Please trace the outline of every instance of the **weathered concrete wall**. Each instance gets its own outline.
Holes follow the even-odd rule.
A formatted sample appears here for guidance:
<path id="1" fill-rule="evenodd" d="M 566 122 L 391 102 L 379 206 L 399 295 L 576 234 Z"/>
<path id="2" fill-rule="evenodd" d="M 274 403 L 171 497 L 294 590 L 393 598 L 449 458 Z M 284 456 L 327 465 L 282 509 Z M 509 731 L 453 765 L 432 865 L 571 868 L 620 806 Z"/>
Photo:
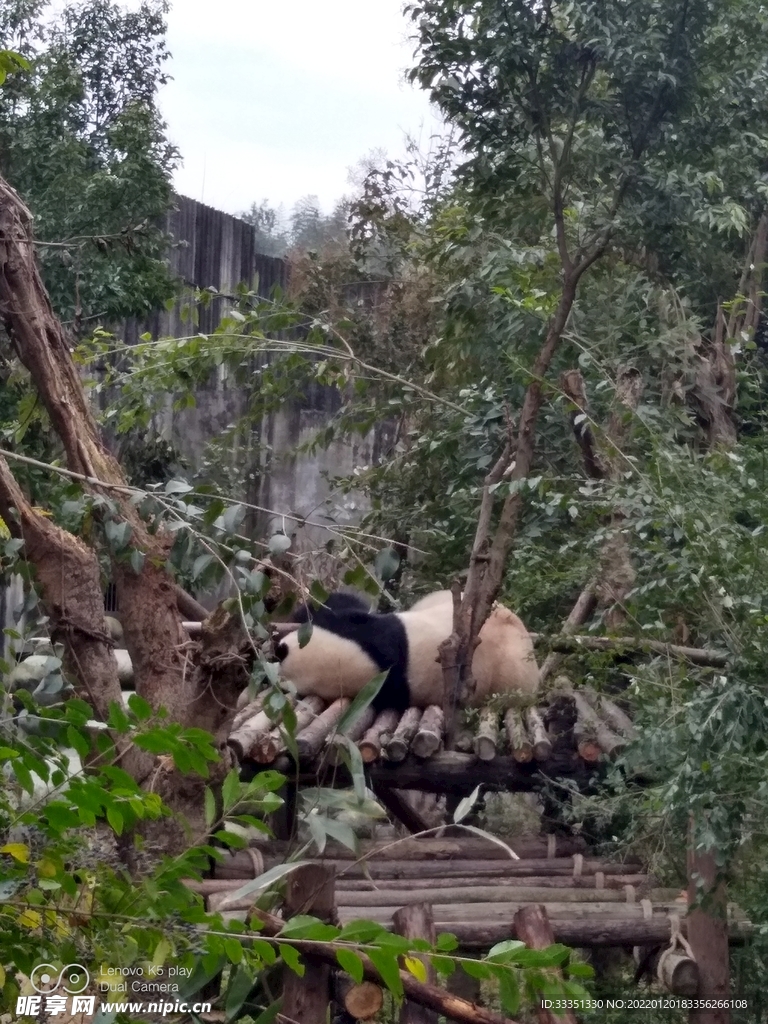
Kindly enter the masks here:
<path id="1" fill-rule="evenodd" d="M 335 390 L 314 384 L 307 386 L 305 401 L 286 403 L 247 432 L 234 435 L 225 456 L 230 466 L 243 471 L 246 481 L 240 499 L 276 514 L 264 513 L 258 525 L 267 532 L 272 524 L 282 527 L 283 513 L 307 519 L 314 523 L 342 524 L 356 521 L 365 507 L 363 495 L 335 496 L 331 483 L 334 477 L 349 475 L 361 466 L 370 465 L 387 445 L 389 430 L 385 425 L 350 443 L 336 443 L 312 456 L 291 454 L 306 442 L 338 411 L 339 399 Z M 276 284 L 285 290 L 289 281 L 286 261 L 256 253 L 254 230 L 242 221 L 181 196 L 177 211 L 169 215 L 167 229 L 174 241 L 169 256 L 171 268 L 190 288 L 214 288 L 224 296 L 231 295 L 242 282 L 268 298 Z M 199 466 L 208 442 L 225 431 L 246 413 L 246 397 L 222 375 L 196 394 L 196 407 L 175 412 L 170 396 L 155 428 L 183 454 L 191 467 Z M 180 308 L 159 312 L 144 323 L 127 322 L 121 335 L 128 344 L 147 331 L 154 337 L 180 337 L 212 330 L 226 310 L 227 300 L 222 296 L 200 311 L 199 325 L 194 329 L 182 318 Z M 332 534 L 319 526 L 298 528 L 297 539 L 302 546 L 323 544 Z M 286 533 L 294 532 L 286 520 Z"/>

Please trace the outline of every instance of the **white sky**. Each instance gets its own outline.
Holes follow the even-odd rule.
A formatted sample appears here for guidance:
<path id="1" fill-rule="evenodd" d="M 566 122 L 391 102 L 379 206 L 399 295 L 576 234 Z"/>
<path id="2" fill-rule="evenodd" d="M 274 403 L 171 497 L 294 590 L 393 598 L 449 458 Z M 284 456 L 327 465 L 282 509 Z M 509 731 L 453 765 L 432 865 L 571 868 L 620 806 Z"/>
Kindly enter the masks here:
<path id="1" fill-rule="evenodd" d="M 172 139 L 184 158 L 175 180 L 177 191 L 228 212 L 237 212 L 262 199 L 289 207 L 304 194 L 316 194 L 327 212 L 348 188 L 347 170 L 372 149 L 383 148 L 390 157 L 402 155 L 404 132 L 426 139 L 438 126 L 424 94 L 404 81 L 404 72 L 411 62 L 413 46 L 408 39 L 410 24 L 402 12 L 403 0 L 175 0 L 168 18 L 169 72 L 174 78 L 161 93 L 160 102 Z"/>

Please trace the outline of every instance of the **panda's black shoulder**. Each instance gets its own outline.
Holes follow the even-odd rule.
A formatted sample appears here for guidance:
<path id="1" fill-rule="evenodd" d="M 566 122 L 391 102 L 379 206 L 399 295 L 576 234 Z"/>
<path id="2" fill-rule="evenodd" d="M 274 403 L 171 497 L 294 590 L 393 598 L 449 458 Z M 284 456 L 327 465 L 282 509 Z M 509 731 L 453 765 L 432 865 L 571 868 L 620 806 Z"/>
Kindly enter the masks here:
<path id="1" fill-rule="evenodd" d="M 348 616 L 358 614 L 369 615 L 370 607 L 361 597 L 354 593 L 341 591 L 329 594 L 322 605 L 302 603 L 292 612 L 291 621 L 301 623 L 311 620 L 316 626 L 339 633 L 339 621 Z"/>

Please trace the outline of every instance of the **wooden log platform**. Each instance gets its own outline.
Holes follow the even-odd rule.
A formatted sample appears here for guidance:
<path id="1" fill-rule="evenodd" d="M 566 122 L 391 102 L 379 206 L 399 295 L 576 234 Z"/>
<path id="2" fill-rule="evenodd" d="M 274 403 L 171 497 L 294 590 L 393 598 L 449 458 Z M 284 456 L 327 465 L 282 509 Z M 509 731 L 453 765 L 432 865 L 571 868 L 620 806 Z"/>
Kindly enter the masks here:
<path id="1" fill-rule="evenodd" d="M 387 709 L 374 716 L 371 710 L 359 720 L 347 739 L 357 744 L 364 763 L 382 775 L 376 781 L 402 789 L 415 788 L 445 793 L 435 776 L 448 770 L 449 792 L 465 792 L 469 783 L 451 790 L 451 778 L 471 764 L 480 769 L 470 787 L 487 780 L 490 788 L 527 791 L 534 787 L 530 779 L 538 772 L 553 777 L 564 775 L 587 778 L 601 762 L 612 759 L 633 736 L 632 722 L 618 704 L 586 688 L 560 687 L 535 707 L 520 700 L 508 707 L 491 704 L 482 709 L 474 730 L 462 727 L 455 751 L 444 751 L 445 723 L 441 707 L 409 708 L 402 712 Z M 239 712 L 228 742 L 241 762 L 287 770 L 290 764 L 280 732 L 280 723 L 268 720 L 258 697 Z M 302 772 L 325 766 L 337 745 L 336 726 L 349 701 L 341 700 L 328 704 L 315 697 L 306 697 L 296 705 L 297 726 L 296 739 Z M 397 767 L 397 772 L 389 783 L 387 772 Z M 467 761 L 450 761 L 461 754 Z"/>

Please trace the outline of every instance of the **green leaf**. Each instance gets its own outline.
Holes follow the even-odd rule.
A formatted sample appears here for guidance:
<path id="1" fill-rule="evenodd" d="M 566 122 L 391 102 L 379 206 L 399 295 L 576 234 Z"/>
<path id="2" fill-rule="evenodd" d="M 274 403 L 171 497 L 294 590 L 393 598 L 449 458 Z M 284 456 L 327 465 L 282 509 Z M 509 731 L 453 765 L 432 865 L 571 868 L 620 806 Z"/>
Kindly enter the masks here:
<path id="1" fill-rule="evenodd" d="M 403 996 L 403 985 L 396 956 L 381 949 L 369 949 L 368 955 L 381 977 L 387 988 L 397 1000 L 401 1000 Z"/>
<path id="2" fill-rule="evenodd" d="M 340 735 L 346 735 L 350 729 L 354 726 L 379 693 L 388 675 L 388 670 L 374 676 L 359 692 L 350 705 L 340 718 L 336 727 L 336 733 Z"/>
<path id="3" fill-rule="evenodd" d="M 516 1015 L 520 1007 L 521 999 L 520 988 L 514 971 L 510 970 L 505 970 L 498 975 L 500 1002 L 501 1000 L 503 1010 L 510 1015 Z"/>
<path id="4" fill-rule="evenodd" d="M 146 721 L 152 716 L 153 710 L 149 703 L 137 693 L 132 693 L 128 700 L 128 707 L 136 716 L 140 722 Z"/>
<path id="5" fill-rule="evenodd" d="M 224 950 L 227 957 L 231 963 L 236 965 L 242 962 L 243 956 L 243 950 L 242 945 L 238 939 L 224 939 L 223 944 Z"/>
<path id="6" fill-rule="evenodd" d="M 423 984 L 427 984 L 428 976 L 427 968 L 422 960 L 417 957 L 405 956 L 403 962 L 405 969 L 415 977 L 419 981 Z"/>
<path id="7" fill-rule="evenodd" d="M 292 543 L 290 538 L 283 533 L 276 533 L 269 538 L 268 543 L 268 549 L 270 554 L 276 556 L 282 555 L 290 549 Z"/>
<path id="8" fill-rule="evenodd" d="M 106 814 L 107 820 L 110 826 L 117 835 L 121 835 L 124 827 L 124 821 L 122 813 L 115 806 L 111 806 L 107 808 Z"/>
<path id="9" fill-rule="evenodd" d="M 336 953 L 336 958 L 342 969 L 347 972 L 357 984 L 362 983 L 364 976 L 364 967 L 362 959 L 358 954 L 351 950 L 343 949 L 339 949 Z"/>
<path id="10" fill-rule="evenodd" d="M 480 961 L 470 960 L 466 959 L 461 961 L 461 967 L 465 973 L 474 978 L 481 980 L 486 980 L 492 977 L 492 971 L 488 965 Z"/>
<path id="11" fill-rule="evenodd" d="M 489 961 L 504 963 L 510 954 L 526 948 L 525 943 L 518 940 L 506 940 L 494 945 L 489 951 L 485 959 Z"/>
<path id="12" fill-rule="evenodd" d="M 311 638 L 313 630 L 313 625 L 310 619 L 305 622 L 301 623 L 297 632 L 297 641 L 300 649 L 303 649 L 309 642 Z"/>
<path id="13" fill-rule="evenodd" d="M 389 546 L 382 549 L 377 555 L 375 561 L 375 572 L 377 576 L 382 582 L 386 582 L 394 577 L 397 572 L 400 565 L 400 557 L 393 547 Z"/>
<path id="14" fill-rule="evenodd" d="M 565 966 L 566 971 L 570 976 L 587 979 L 594 977 L 595 972 L 592 966 L 588 964 L 579 962 L 572 962 Z"/>
<path id="15" fill-rule="evenodd" d="M 214 555 L 209 553 L 204 553 L 197 557 L 194 562 L 192 567 L 191 576 L 192 580 L 196 580 L 205 570 L 207 567 L 215 561 Z"/>
<path id="16" fill-rule="evenodd" d="M 298 951 L 292 946 L 282 943 L 278 943 L 278 951 L 284 962 L 292 971 L 300 977 L 304 977 L 305 969 L 304 965 L 301 961 Z"/>
<path id="17" fill-rule="evenodd" d="M 206 827 L 210 828 L 216 817 L 216 802 L 214 794 L 210 788 L 206 787 L 204 792 L 205 818 Z"/>
<path id="18" fill-rule="evenodd" d="M 352 943 L 365 944 L 371 942 L 380 936 L 386 929 L 381 925 L 362 919 L 357 919 L 348 922 L 341 930 L 338 936 L 338 940 Z"/>
<path id="19" fill-rule="evenodd" d="M 241 964 L 235 968 L 227 987 L 225 1002 L 225 1010 L 228 1020 L 235 1019 L 239 1011 L 245 1002 L 253 986 L 253 979 L 249 971 Z"/>
<path id="20" fill-rule="evenodd" d="M 333 940 L 337 937 L 339 929 L 332 925 L 327 924 L 313 917 L 306 915 L 296 915 L 287 922 L 281 930 L 278 937 L 301 939 L 324 942 Z"/>
<path id="21" fill-rule="evenodd" d="M 71 725 L 67 727 L 67 738 L 69 745 L 76 750 L 81 760 L 85 760 L 89 753 L 91 748 L 89 742 L 80 732 Z"/>
<path id="22" fill-rule="evenodd" d="M 239 778 L 239 774 L 236 769 L 232 769 L 227 775 L 222 786 L 222 792 L 223 808 L 225 813 L 233 807 L 239 798 L 241 785 Z"/>
<path id="23" fill-rule="evenodd" d="M 460 823 L 470 812 L 475 805 L 479 797 L 482 787 L 480 783 L 470 795 L 462 799 L 457 806 L 454 812 L 453 819 L 454 824 Z"/>
<path id="24" fill-rule="evenodd" d="M 435 948 L 442 952 L 450 952 L 458 948 L 458 940 L 454 934 L 442 932 L 437 935 Z"/>
<path id="25" fill-rule="evenodd" d="M 224 909 L 229 903 L 236 902 L 260 890 L 268 887 L 306 863 L 306 861 L 298 861 L 278 865 L 254 879 L 247 882 L 241 887 L 231 893 L 227 894 L 219 908 Z"/>
<path id="26" fill-rule="evenodd" d="M 254 1024 L 273 1024 L 277 1017 L 282 1007 L 282 997 L 272 1003 L 255 1019 Z"/>

